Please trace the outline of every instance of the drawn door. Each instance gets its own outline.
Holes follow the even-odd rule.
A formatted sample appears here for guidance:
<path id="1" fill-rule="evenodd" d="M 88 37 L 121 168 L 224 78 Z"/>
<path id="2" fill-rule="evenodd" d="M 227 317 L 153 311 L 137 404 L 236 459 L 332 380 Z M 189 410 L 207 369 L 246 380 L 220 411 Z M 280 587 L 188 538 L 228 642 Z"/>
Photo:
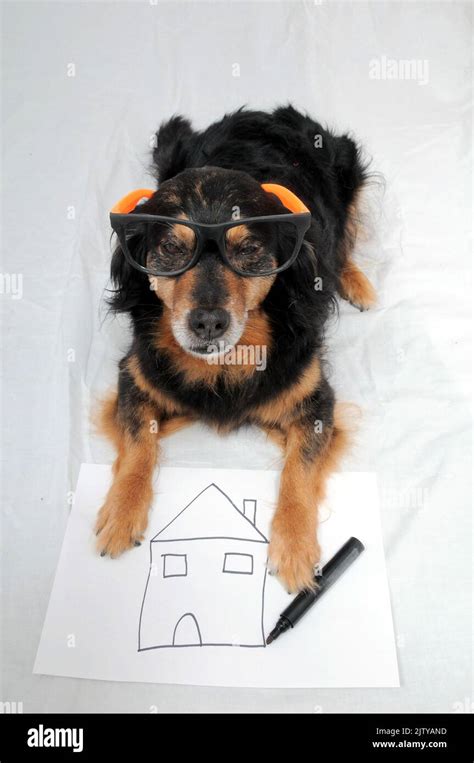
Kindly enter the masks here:
<path id="1" fill-rule="evenodd" d="M 198 623 L 196 617 L 191 613 L 185 613 L 178 621 L 174 629 L 173 636 L 173 646 L 202 646 L 202 639 Z"/>

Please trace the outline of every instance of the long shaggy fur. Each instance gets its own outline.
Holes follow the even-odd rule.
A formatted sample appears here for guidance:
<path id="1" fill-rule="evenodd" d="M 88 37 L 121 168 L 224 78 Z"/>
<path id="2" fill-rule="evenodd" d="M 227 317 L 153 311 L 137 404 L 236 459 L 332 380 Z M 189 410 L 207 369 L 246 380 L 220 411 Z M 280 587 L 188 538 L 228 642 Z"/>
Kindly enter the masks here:
<path id="1" fill-rule="evenodd" d="M 189 120 L 177 115 L 160 127 L 153 155 L 155 172 L 159 186 L 184 171 L 192 168 L 215 167 L 245 172 L 260 182 L 280 183 L 291 190 L 311 209 L 313 220 L 302 251 L 294 266 L 279 275 L 262 306 L 268 314 L 281 351 L 272 361 L 272 370 L 268 375 L 268 390 L 275 389 L 277 375 L 287 384 L 296 375 L 301 364 L 323 348 L 324 328 L 328 318 L 336 308 L 336 293 L 341 290 L 341 278 L 355 234 L 354 217 L 357 197 L 367 177 L 367 168 L 361 158 L 361 149 L 348 135 L 338 136 L 288 105 L 269 113 L 240 109 L 200 132 L 194 131 Z M 147 279 L 128 265 L 119 247 L 112 258 L 111 275 L 115 290 L 108 301 L 113 311 L 130 313 L 138 340 L 161 315 L 162 307 L 149 287 Z M 315 288 L 315 278 L 321 278 L 322 290 Z"/>

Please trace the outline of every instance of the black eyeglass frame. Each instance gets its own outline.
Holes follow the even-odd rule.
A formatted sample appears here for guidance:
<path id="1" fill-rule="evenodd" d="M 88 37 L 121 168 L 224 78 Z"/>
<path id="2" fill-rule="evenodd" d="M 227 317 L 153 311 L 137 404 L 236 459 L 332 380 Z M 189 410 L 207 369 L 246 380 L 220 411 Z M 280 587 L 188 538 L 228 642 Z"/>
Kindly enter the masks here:
<path id="1" fill-rule="evenodd" d="M 305 234 L 311 225 L 311 212 L 287 213 L 246 218 L 216 224 L 198 223 L 190 220 L 158 215 L 126 213 L 116 213 L 110 212 L 110 224 L 118 238 L 125 258 L 130 265 L 141 272 L 156 277 L 174 277 L 180 275 L 196 266 L 202 254 L 204 243 L 209 240 L 214 241 L 217 245 L 220 256 L 226 266 L 238 275 L 244 277 L 264 277 L 277 274 L 291 267 L 297 259 L 302 247 Z M 232 264 L 226 254 L 225 247 L 225 233 L 230 229 L 241 225 L 267 222 L 286 222 L 291 223 L 296 227 L 297 237 L 294 250 L 289 260 L 280 266 L 270 271 L 250 273 L 241 270 Z M 173 224 L 186 225 L 196 233 L 196 249 L 188 265 L 176 271 L 160 272 L 141 265 L 134 260 L 128 248 L 127 238 L 125 234 L 126 227 L 131 223 L 150 222 Z"/>

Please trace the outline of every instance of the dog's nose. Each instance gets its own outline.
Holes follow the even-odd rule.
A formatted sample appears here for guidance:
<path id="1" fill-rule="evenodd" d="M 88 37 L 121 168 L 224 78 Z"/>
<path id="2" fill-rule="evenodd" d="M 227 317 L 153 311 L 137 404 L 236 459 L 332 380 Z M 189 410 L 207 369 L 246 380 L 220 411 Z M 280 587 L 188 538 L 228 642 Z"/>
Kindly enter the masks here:
<path id="1" fill-rule="evenodd" d="M 212 309 L 194 308 L 189 315 L 189 325 L 195 335 L 201 339 L 210 340 L 215 339 L 223 335 L 230 323 L 230 315 L 226 310 L 219 308 Z"/>

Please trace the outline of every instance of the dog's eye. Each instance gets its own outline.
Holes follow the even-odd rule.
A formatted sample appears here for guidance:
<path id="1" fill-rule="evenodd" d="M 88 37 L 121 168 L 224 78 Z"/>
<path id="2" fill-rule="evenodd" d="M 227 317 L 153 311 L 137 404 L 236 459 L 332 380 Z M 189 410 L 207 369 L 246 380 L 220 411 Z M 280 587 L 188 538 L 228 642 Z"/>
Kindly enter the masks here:
<path id="1" fill-rule="evenodd" d="M 173 241 L 164 241 L 159 245 L 159 250 L 164 253 L 171 256 L 180 254 L 183 250 L 183 246 Z"/>
<path id="2" fill-rule="evenodd" d="M 239 248 L 239 254 L 246 256 L 251 255 L 255 253 L 260 249 L 260 245 L 257 241 L 247 240 L 242 243 Z"/>

